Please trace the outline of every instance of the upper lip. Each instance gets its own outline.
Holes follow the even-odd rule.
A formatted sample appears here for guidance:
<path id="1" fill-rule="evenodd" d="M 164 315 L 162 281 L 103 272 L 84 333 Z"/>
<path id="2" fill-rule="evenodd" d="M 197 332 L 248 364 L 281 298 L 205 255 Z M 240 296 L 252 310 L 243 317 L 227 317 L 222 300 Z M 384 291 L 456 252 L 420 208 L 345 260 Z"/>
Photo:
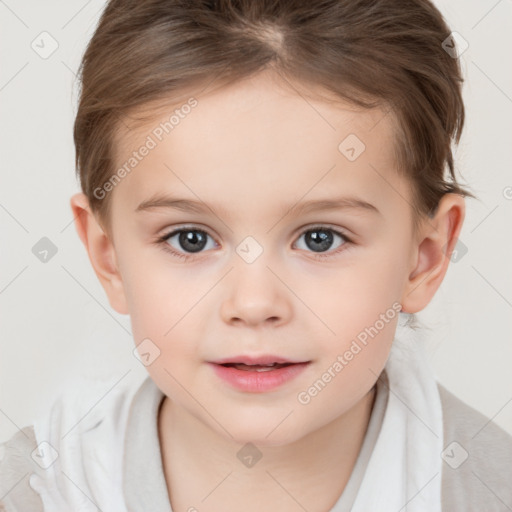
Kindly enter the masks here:
<path id="1" fill-rule="evenodd" d="M 258 355 L 260 356 L 252 355 L 239 355 L 216 360 L 211 362 L 215 364 L 240 363 L 248 365 L 266 365 L 274 363 L 282 364 L 287 363 L 292 364 L 308 362 L 309 361 L 297 361 L 289 359 L 274 355 Z"/>

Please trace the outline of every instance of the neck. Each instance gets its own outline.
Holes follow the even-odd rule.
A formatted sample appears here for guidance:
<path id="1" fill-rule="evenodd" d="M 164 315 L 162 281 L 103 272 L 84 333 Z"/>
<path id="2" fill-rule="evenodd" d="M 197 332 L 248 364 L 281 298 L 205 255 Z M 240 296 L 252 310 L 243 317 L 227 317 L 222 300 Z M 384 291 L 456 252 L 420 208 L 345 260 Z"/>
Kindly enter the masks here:
<path id="1" fill-rule="evenodd" d="M 158 425 L 164 471 L 172 510 L 199 510 L 203 512 L 210 510 L 244 510 L 248 512 L 268 509 L 268 504 L 281 511 L 298 510 L 298 505 L 311 512 L 330 510 L 344 490 L 359 454 L 370 418 L 375 396 L 375 387 L 348 411 L 328 424 L 290 444 L 275 446 L 257 447 L 263 455 L 255 465 L 246 467 L 235 457 L 242 445 L 216 432 L 166 397 L 163 401 L 159 412 Z"/>

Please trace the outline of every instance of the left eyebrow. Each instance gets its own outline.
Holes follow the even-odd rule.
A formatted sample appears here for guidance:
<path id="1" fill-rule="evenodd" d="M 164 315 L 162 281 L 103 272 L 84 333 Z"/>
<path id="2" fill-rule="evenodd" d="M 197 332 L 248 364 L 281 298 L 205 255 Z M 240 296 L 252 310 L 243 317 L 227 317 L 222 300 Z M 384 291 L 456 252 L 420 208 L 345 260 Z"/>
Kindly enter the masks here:
<path id="1" fill-rule="evenodd" d="M 359 198 L 353 197 L 342 197 L 335 198 L 312 200 L 297 203 L 284 209 L 281 215 L 286 215 L 290 214 L 295 216 L 316 211 L 342 209 L 358 209 L 382 215 L 378 208 L 372 204 Z M 159 208 L 176 209 L 187 212 L 200 213 L 220 211 L 224 211 L 223 207 L 212 209 L 207 203 L 193 199 L 179 198 L 157 194 L 150 198 L 140 203 L 134 212 L 146 211 Z"/>
<path id="2" fill-rule="evenodd" d="M 354 197 L 343 197 L 339 198 L 314 200 L 298 203 L 290 208 L 287 212 L 293 215 L 298 215 L 317 211 L 343 209 L 358 209 L 382 215 L 376 206 L 364 200 Z"/>

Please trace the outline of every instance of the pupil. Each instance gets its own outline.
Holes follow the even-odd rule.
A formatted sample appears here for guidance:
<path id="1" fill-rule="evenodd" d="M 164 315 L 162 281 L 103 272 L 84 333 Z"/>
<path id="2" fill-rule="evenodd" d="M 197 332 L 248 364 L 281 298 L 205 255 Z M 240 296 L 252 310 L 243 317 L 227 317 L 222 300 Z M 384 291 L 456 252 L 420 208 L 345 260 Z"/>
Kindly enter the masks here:
<path id="1" fill-rule="evenodd" d="M 182 247 L 186 250 L 190 252 L 197 252 L 202 250 L 206 244 L 206 238 L 202 232 L 196 231 L 189 231 L 180 233 L 179 237 L 179 241 Z"/>
<path id="2" fill-rule="evenodd" d="M 325 230 L 318 229 L 310 231 L 306 234 L 306 243 L 310 249 L 317 252 L 321 252 L 329 248 L 333 241 L 333 237 L 332 232 Z M 307 242 L 312 242 L 311 244 Z"/>

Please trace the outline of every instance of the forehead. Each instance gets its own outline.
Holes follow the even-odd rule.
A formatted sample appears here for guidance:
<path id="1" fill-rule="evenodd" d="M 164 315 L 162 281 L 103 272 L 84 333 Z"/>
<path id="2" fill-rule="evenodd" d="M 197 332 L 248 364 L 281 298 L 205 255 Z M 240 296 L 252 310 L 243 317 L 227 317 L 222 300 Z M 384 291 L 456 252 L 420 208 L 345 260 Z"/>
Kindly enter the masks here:
<path id="1" fill-rule="evenodd" d="M 144 145 L 150 147 L 114 191 L 115 203 L 133 212 L 142 201 L 158 193 L 168 190 L 171 194 L 217 203 L 229 209 L 272 209 L 273 204 L 292 203 L 302 198 L 311 199 L 335 192 L 364 196 L 364 200 L 384 203 L 408 192 L 407 186 L 396 172 L 393 118 L 382 108 L 362 109 L 341 100 L 326 96 L 324 92 L 277 80 L 272 74 L 263 73 L 213 91 L 181 96 L 180 100 L 155 112 L 148 123 L 133 127 L 121 125 L 116 140 L 116 165 L 122 166 Z"/>

